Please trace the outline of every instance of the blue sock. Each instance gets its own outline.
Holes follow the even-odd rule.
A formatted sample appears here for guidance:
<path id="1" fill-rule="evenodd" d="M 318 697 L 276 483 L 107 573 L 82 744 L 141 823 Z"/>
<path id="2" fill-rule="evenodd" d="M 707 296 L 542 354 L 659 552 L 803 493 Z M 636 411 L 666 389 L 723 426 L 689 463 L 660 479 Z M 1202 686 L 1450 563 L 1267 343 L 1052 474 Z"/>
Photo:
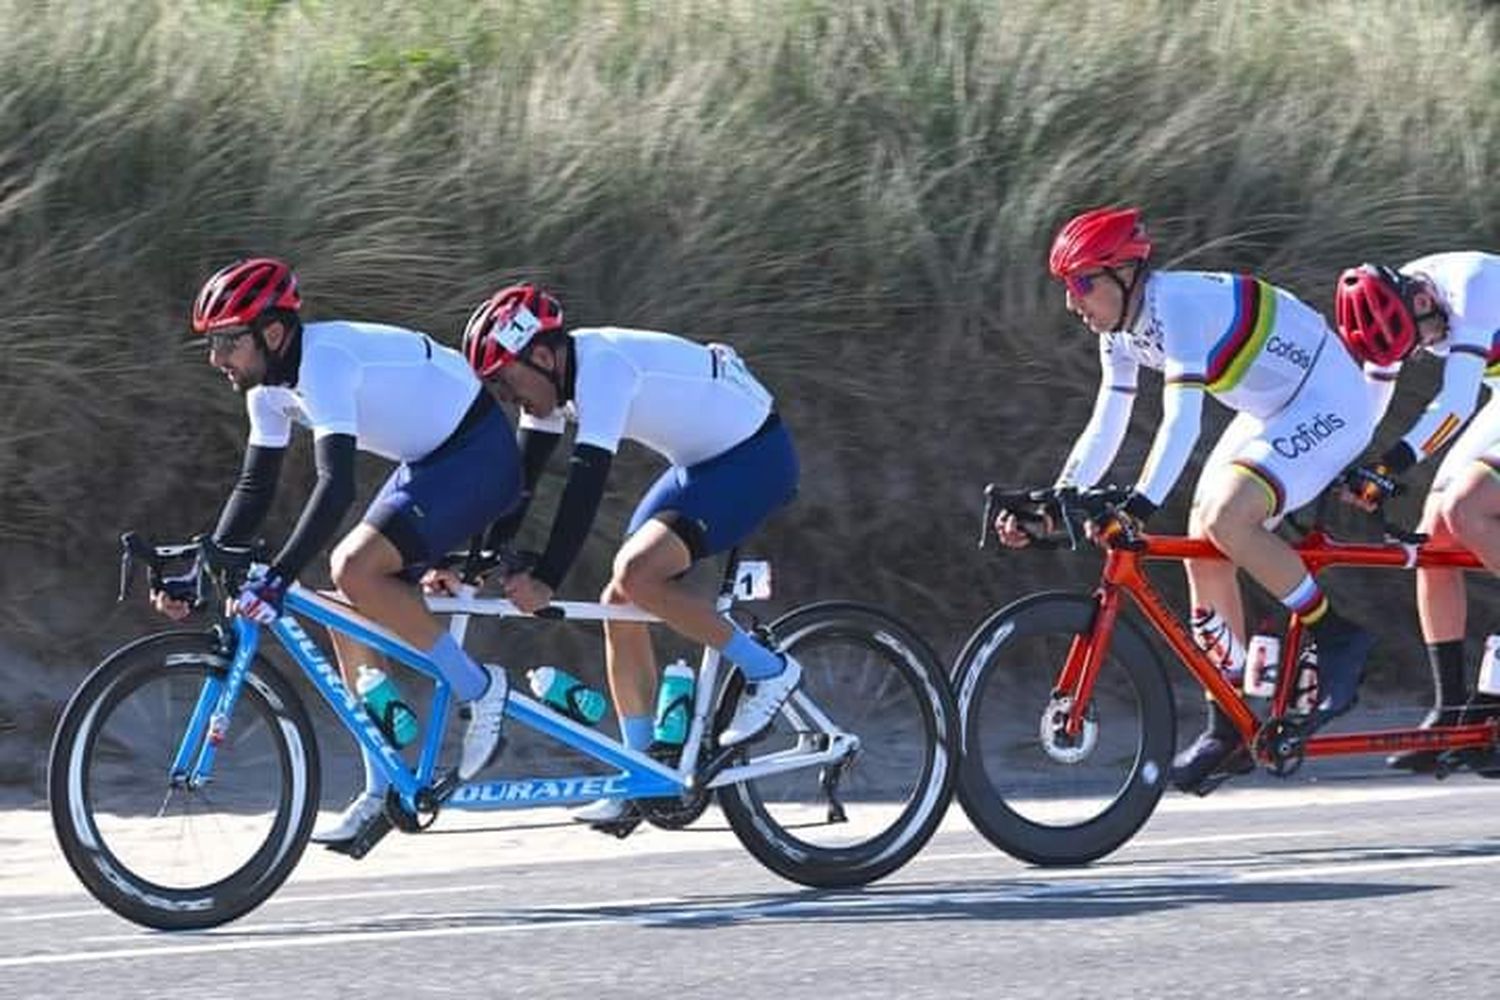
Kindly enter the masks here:
<path id="1" fill-rule="evenodd" d="M 779 675 L 785 668 L 785 663 L 781 656 L 755 641 L 750 635 L 731 623 L 734 633 L 730 639 L 721 649 L 722 654 L 739 667 L 748 681 L 764 680 Z"/>
<path id="2" fill-rule="evenodd" d="M 449 684 L 460 702 L 472 701 L 482 695 L 488 687 L 489 675 L 467 655 L 450 633 L 445 633 L 427 653 L 441 675 Z"/>
<path id="3" fill-rule="evenodd" d="M 654 740 L 654 720 L 648 716 L 622 716 L 620 720 L 622 739 L 626 747 L 633 750 L 646 750 Z"/>

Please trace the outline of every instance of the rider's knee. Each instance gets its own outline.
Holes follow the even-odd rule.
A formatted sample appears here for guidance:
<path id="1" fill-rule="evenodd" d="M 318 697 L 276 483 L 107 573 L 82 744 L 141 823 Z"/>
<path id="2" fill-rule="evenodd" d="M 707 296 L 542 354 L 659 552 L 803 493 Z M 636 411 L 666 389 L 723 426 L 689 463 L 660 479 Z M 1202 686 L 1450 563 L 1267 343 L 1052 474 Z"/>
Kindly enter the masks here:
<path id="1" fill-rule="evenodd" d="M 643 590 L 647 590 L 660 581 L 652 571 L 648 560 L 634 553 L 621 553 L 615 558 L 611 585 L 627 595 L 636 594 Z"/>
<path id="2" fill-rule="evenodd" d="M 629 593 L 612 578 L 606 585 L 601 593 L 600 598 L 601 603 L 610 604 L 624 604 L 632 602 Z"/>
<path id="3" fill-rule="evenodd" d="M 1440 520 L 1446 523 L 1456 538 L 1462 541 L 1478 532 L 1488 514 L 1488 505 L 1483 502 L 1483 498 L 1471 493 L 1462 493 L 1446 498 L 1440 510 Z"/>
<path id="4" fill-rule="evenodd" d="M 357 603 L 367 581 L 370 577 L 366 560 L 362 558 L 360 551 L 353 547 L 340 544 L 330 556 L 330 568 L 332 581 L 342 595 L 351 601 Z"/>

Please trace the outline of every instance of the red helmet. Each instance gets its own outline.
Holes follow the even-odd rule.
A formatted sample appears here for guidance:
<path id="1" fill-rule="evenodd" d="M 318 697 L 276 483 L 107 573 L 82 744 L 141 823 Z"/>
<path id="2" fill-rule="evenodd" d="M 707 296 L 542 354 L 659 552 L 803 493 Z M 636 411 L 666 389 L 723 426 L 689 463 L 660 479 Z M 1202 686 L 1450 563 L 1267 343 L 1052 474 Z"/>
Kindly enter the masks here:
<path id="1" fill-rule="evenodd" d="M 297 311 L 301 305 L 296 276 L 285 263 L 271 258 L 252 258 L 238 261 L 218 271 L 203 285 L 194 302 L 191 324 L 194 332 L 204 334 L 221 329 L 248 326 L 269 307 Z"/>
<path id="2" fill-rule="evenodd" d="M 1335 315 L 1338 335 L 1357 359 L 1379 365 L 1390 365 L 1405 359 L 1416 346 L 1418 337 L 1417 322 L 1412 301 L 1410 279 L 1391 268 L 1379 265 L 1365 264 L 1358 267 L 1346 269 L 1340 274 L 1335 291 Z"/>
<path id="3" fill-rule="evenodd" d="M 560 302 L 551 294 L 533 284 L 520 284 L 501 289 L 475 309 L 467 322 L 463 337 L 463 351 L 470 365 L 480 378 L 487 380 L 521 354 L 537 334 L 563 330 L 563 311 Z"/>
<path id="4" fill-rule="evenodd" d="M 1052 275 L 1060 279 L 1083 269 L 1115 266 L 1145 260 L 1150 256 L 1152 245 L 1140 220 L 1140 210 L 1133 208 L 1099 208 L 1074 217 L 1062 227 L 1055 238 L 1049 256 L 1049 269 Z"/>

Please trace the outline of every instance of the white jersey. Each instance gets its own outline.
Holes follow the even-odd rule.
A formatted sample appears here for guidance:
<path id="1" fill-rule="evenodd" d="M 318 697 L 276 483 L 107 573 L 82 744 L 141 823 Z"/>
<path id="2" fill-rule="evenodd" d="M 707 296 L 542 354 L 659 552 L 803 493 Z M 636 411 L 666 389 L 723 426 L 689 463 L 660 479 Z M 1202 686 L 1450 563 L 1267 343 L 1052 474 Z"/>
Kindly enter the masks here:
<path id="1" fill-rule="evenodd" d="M 751 436 L 765 421 L 772 409 L 773 397 L 749 371 L 733 349 L 721 344 L 705 345 L 664 333 L 606 327 L 571 331 L 575 375 L 573 400 L 545 418 L 522 415 L 518 426 L 562 434 L 567 420 L 577 421 L 576 443 L 592 445 L 614 453 L 622 440 L 633 440 L 659 453 L 675 466 L 690 466 L 720 455 Z"/>
<path id="2" fill-rule="evenodd" d="M 461 353 L 437 344 L 424 334 L 381 324 L 337 321 L 306 324 L 302 332 L 301 357 L 295 386 L 258 385 L 246 394 L 251 446 L 282 448 L 289 443 L 293 423 L 307 426 L 317 436 L 344 434 L 355 436 L 358 449 L 400 462 L 414 461 L 428 455 L 451 435 L 482 388 Z"/>
<path id="3" fill-rule="evenodd" d="M 1206 391 L 1231 408 L 1264 423 L 1283 411 L 1318 370 L 1321 382 L 1347 378 L 1353 392 L 1363 392 L 1357 366 L 1317 312 L 1287 292 L 1255 278 L 1225 273 L 1160 271 L 1149 273 L 1136 320 L 1127 329 L 1100 336 L 1101 384 L 1091 420 L 1070 454 L 1057 484 L 1088 486 L 1098 481 L 1113 460 L 1128 425 L 1141 365 L 1164 372 L 1163 420 L 1135 489 L 1156 504 L 1162 503 L 1186 465 L 1201 428 L 1202 397 Z"/>
<path id="4" fill-rule="evenodd" d="M 1500 256 L 1478 252 L 1451 252 L 1428 255 L 1412 261 L 1399 269 L 1404 275 L 1425 280 L 1431 286 L 1449 322 L 1443 339 L 1420 348 L 1444 360 L 1443 384 L 1439 392 L 1402 439 L 1419 462 L 1448 444 L 1474 412 L 1482 384 L 1488 384 L 1493 392 L 1500 384 L 1500 288 Z M 1364 366 L 1368 378 L 1390 385 L 1402 365 Z M 1386 389 L 1384 401 L 1388 402 L 1393 386 Z"/>

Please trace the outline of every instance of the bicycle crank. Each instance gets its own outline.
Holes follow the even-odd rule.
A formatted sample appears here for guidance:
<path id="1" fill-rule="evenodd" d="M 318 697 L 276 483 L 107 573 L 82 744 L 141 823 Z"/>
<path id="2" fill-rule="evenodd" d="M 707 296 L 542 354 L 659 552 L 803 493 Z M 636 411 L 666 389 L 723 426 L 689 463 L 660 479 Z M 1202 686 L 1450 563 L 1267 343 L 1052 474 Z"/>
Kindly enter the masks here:
<path id="1" fill-rule="evenodd" d="M 1265 762 L 1269 772 L 1278 777 L 1286 777 L 1297 771 L 1303 763 L 1308 735 L 1308 723 L 1292 717 L 1278 716 L 1267 721 L 1256 734 L 1254 741 L 1254 750 L 1256 758 Z"/>

